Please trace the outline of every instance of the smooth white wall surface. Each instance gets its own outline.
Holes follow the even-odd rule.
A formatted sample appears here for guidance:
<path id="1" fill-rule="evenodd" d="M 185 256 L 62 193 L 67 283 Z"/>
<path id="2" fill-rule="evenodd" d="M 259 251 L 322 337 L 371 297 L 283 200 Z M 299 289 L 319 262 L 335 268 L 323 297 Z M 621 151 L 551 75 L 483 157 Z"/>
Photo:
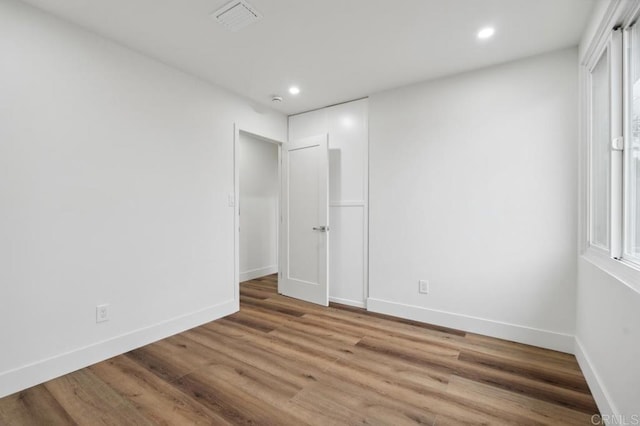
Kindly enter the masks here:
<path id="1" fill-rule="evenodd" d="M 640 294 L 633 289 L 586 260 L 580 258 L 579 262 L 577 312 L 576 351 L 582 368 L 602 414 L 624 415 L 630 422 L 634 414 L 640 420 Z"/>
<path id="2" fill-rule="evenodd" d="M 249 102 L 17 1 L 5 0 L 0 2 L 0 271 L 0 396 L 37 383 L 229 313 L 238 308 L 234 285 L 234 208 L 229 206 L 228 195 L 234 193 L 233 149 L 234 121 L 253 132 L 281 140 L 286 137 L 286 116 L 254 108 Z M 109 303 L 110 322 L 95 324 L 96 305 Z"/>
<path id="3" fill-rule="evenodd" d="M 364 307 L 366 298 L 368 237 L 367 225 L 368 195 L 368 99 L 362 99 L 289 117 L 289 141 L 321 134 L 329 134 L 330 197 L 329 270 L 329 292 L 331 301 L 357 306 Z"/>
<path id="4" fill-rule="evenodd" d="M 577 49 L 568 49 L 490 68 L 376 94 L 370 97 L 370 290 L 369 309 L 555 349 L 572 352 L 575 326 L 577 156 Z M 430 281 L 429 295 L 418 294 L 419 279 Z"/>
<path id="5" fill-rule="evenodd" d="M 277 263 L 277 221 L 279 194 L 278 145 L 261 140 L 241 132 L 239 139 L 240 194 L 239 198 L 240 206 L 240 282 L 278 272 Z"/>

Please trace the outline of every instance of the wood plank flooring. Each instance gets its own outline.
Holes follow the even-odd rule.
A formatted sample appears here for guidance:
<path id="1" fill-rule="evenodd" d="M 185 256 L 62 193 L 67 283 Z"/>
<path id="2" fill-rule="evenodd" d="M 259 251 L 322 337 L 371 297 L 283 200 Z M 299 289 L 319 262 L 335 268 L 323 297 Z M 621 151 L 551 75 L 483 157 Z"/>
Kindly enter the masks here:
<path id="1" fill-rule="evenodd" d="M 155 424 L 178 425 L 202 424 L 303 425 L 351 424 L 390 425 L 420 424 L 433 425 L 493 424 L 554 425 L 591 425 L 590 417 L 598 411 L 574 357 L 570 355 L 458 331 L 390 317 L 340 305 L 325 308 L 277 295 L 275 275 L 241 284 L 241 311 L 235 314 L 7 397 L 0 400 L 0 425 L 140 425 Z"/>

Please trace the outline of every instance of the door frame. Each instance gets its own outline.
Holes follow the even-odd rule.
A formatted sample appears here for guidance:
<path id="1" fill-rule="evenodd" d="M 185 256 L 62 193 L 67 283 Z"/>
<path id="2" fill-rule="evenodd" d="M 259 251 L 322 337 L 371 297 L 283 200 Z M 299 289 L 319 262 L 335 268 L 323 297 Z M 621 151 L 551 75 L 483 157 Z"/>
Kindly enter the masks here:
<path id="1" fill-rule="evenodd" d="M 281 235 L 280 231 L 282 198 L 282 149 L 285 142 L 265 136 L 258 132 L 251 130 L 250 127 L 244 126 L 238 123 L 234 123 L 234 140 L 233 149 L 234 177 L 233 181 L 234 191 L 232 199 L 234 210 L 234 295 L 237 309 L 239 309 L 239 280 L 240 276 L 239 265 L 240 223 L 240 216 L 239 203 L 240 199 L 239 188 L 240 171 L 239 156 L 239 139 L 241 133 L 265 142 L 275 144 L 278 148 L 278 199 L 276 217 L 277 217 L 276 226 L 276 251 L 278 270 L 278 275 L 280 272 L 280 255 Z"/>

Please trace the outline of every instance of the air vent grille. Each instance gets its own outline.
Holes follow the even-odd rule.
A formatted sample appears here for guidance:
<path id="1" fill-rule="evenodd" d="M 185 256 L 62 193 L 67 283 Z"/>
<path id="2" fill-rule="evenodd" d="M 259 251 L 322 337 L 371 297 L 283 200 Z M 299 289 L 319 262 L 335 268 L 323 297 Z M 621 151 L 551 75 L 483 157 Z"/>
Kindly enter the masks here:
<path id="1" fill-rule="evenodd" d="M 261 19 L 262 15 L 253 7 L 243 0 L 236 0 L 227 4 L 223 7 L 212 14 L 215 19 L 231 31 L 237 31 Z"/>

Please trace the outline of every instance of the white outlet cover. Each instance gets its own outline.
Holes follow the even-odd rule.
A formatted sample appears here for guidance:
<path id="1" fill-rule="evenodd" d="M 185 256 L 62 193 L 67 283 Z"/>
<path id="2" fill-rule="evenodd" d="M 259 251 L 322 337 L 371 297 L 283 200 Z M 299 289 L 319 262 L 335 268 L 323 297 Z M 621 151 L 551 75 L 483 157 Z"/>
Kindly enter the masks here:
<path id="1" fill-rule="evenodd" d="M 429 292 L 429 281 L 425 280 L 419 280 L 419 293 L 426 294 L 430 293 Z"/>
<path id="2" fill-rule="evenodd" d="M 104 322 L 109 320 L 108 311 L 108 304 L 102 304 L 104 305 L 100 305 L 96 306 L 96 323 Z"/>

